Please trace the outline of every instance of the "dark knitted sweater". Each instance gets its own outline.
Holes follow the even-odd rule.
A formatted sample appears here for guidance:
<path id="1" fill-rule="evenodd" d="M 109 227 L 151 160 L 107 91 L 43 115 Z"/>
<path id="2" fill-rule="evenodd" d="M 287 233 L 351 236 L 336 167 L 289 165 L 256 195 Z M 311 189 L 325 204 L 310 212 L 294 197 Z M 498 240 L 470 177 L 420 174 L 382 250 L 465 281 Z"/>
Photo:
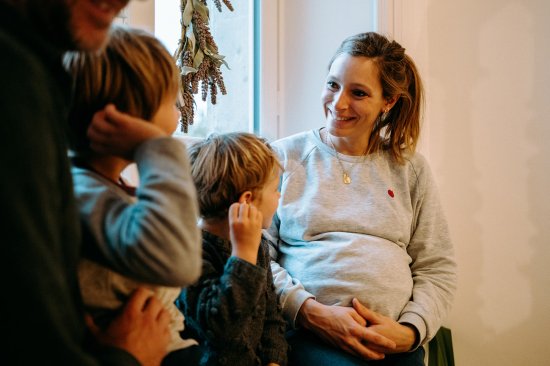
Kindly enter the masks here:
<path id="1" fill-rule="evenodd" d="M 236 257 L 231 257 L 231 243 L 203 230 L 203 261 L 202 274 L 197 284 L 184 290 L 181 296 L 181 302 L 188 326 L 196 332 L 203 354 L 201 365 L 265 365 L 271 362 L 287 365 L 287 344 L 284 336 L 285 326 L 276 297 L 273 284 L 267 243 L 263 238 L 259 249 L 257 266 Z"/>

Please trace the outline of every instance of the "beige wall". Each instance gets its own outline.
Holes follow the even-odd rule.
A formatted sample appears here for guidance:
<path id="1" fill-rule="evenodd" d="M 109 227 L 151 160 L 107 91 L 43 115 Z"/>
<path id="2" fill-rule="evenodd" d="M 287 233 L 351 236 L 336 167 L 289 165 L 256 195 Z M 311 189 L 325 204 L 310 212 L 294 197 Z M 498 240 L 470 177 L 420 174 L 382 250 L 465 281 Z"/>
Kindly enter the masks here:
<path id="1" fill-rule="evenodd" d="M 279 63 L 278 67 L 280 92 L 279 99 L 279 119 L 280 123 L 278 137 L 286 136 L 309 129 L 323 126 L 325 120 L 320 99 L 328 69 L 328 62 L 344 37 L 364 31 L 375 30 L 375 0 L 348 0 L 337 2 L 333 1 L 305 0 L 279 0 Z"/>
<path id="2" fill-rule="evenodd" d="M 148 31 L 152 33 L 154 32 L 155 17 L 154 0 L 147 0 L 137 1 L 135 0 L 130 2 L 125 11 L 127 18 L 127 23 L 134 27 L 140 28 Z M 179 0 L 161 0 L 164 1 L 169 1 L 174 2 L 174 6 L 175 12 L 179 12 Z"/>
<path id="3" fill-rule="evenodd" d="M 550 21 L 550 3 L 546 0 L 461 0 L 419 0 L 395 2 L 401 6 L 402 23 L 396 27 L 404 44 L 417 59 L 424 74 L 428 88 L 427 129 L 426 141 L 427 151 L 438 181 L 451 228 L 459 264 L 459 288 L 454 308 L 447 322 L 453 331 L 457 365 L 469 366 L 550 365 L 550 348 L 547 337 L 550 323 L 550 104 L 547 97 L 550 90 Z"/>

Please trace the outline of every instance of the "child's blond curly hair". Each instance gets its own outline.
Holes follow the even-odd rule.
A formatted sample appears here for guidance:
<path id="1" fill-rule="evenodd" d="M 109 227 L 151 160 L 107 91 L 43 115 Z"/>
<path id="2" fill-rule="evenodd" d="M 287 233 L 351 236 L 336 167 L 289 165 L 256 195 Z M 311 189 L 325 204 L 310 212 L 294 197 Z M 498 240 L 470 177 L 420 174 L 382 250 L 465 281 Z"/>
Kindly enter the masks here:
<path id="1" fill-rule="evenodd" d="M 250 191 L 254 194 L 263 188 L 282 168 L 276 155 L 266 140 L 251 133 L 235 132 L 222 134 L 212 134 L 203 140 L 195 143 L 188 148 L 189 156 L 191 163 L 191 172 L 198 193 L 200 213 L 202 218 L 212 218 L 221 219 L 226 218 L 231 204 L 238 201 L 242 193 Z"/>

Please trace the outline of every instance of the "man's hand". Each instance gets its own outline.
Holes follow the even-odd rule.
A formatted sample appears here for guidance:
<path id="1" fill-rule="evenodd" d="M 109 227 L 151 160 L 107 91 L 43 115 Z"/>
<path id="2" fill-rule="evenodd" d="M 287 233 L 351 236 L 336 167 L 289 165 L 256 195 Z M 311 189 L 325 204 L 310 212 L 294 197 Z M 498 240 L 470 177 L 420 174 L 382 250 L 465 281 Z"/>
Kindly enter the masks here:
<path id="1" fill-rule="evenodd" d="M 132 295 L 122 310 L 121 314 L 111 322 L 107 329 L 102 330 L 97 327 L 90 316 L 86 316 L 86 323 L 98 342 L 103 345 L 122 349 L 133 355 L 144 366 L 159 366 L 167 351 L 170 338 L 169 328 L 170 316 L 161 303 L 149 289 L 139 288 Z"/>
<path id="2" fill-rule="evenodd" d="M 232 255 L 247 261 L 255 265 L 257 261 L 257 256 L 261 238 L 263 217 L 261 212 L 253 205 L 244 202 L 242 203 L 234 203 L 230 206 L 228 216 L 229 216 L 230 238 L 232 245 Z"/>
<path id="3" fill-rule="evenodd" d="M 316 334 L 327 342 L 351 354 L 367 360 L 379 360 L 384 358 L 386 352 L 381 351 L 395 348 L 395 343 L 391 340 L 367 327 L 367 322 L 355 309 L 350 307 L 332 306 L 323 305 L 312 299 L 307 299 L 300 309 L 297 320 L 300 325 Z"/>
<path id="4" fill-rule="evenodd" d="M 136 149 L 140 144 L 149 139 L 168 136 L 168 134 L 154 124 L 118 111 L 114 105 L 109 104 L 102 110 L 95 113 L 87 132 L 87 135 L 90 140 L 90 145 L 93 150 L 99 153 L 114 155 L 122 157 L 128 160 L 133 160 L 133 156 Z"/>

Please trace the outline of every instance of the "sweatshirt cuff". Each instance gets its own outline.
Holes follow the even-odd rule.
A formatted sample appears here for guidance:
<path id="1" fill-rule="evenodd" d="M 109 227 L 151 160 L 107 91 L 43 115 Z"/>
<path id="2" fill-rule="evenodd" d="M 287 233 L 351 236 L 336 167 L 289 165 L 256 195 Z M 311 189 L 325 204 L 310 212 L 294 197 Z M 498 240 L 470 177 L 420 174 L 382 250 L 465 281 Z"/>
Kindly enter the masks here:
<path id="1" fill-rule="evenodd" d="M 288 298 L 286 302 L 283 306 L 283 311 L 287 321 L 293 329 L 297 329 L 296 319 L 300 309 L 306 300 L 311 298 L 315 299 L 315 296 L 305 290 L 301 290 L 294 293 L 292 298 Z"/>
<path id="2" fill-rule="evenodd" d="M 422 345 L 427 341 L 426 336 L 427 332 L 426 325 L 423 319 L 418 315 L 411 312 L 407 312 L 402 314 L 398 321 L 401 324 L 406 323 L 411 325 L 416 329 L 418 333 L 418 337 L 410 350 L 411 351 L 415 350 Z"/>

